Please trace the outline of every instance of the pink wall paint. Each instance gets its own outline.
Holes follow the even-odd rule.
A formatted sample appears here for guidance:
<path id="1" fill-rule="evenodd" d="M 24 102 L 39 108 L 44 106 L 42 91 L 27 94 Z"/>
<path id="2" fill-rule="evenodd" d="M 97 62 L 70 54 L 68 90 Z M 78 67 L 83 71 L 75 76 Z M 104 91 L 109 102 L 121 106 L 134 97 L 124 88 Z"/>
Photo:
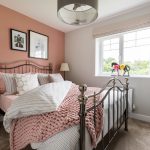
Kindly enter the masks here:
<path id="1" fill-rule="evenodd" d="M 54 72 L 57 72 L 59 68 L 60 64 L 60 63 L 64 61 L 64 43 L 65 35 L 64 33 L 53 28 L 43 24 L 37 21 L 19 13 L 3 6 L 1 4 L 0 7 L 0 62 L 7 62 L 23 59 L 29 59 L 34 61 L 38 63 L 43 65 L 47 65 L 50 61 L 53 65 Z M 49 58 L 48 60 L 34 59 L 28 58 L 28 54 L 27 52 L 23 52 L 12 50 L 10 48 L 10 28 L 11 28 L 25 32 L 27 32 L 27 42 L 28 40 L 28 30 L 32 30 L 46 35 L 49 36 Z"/>

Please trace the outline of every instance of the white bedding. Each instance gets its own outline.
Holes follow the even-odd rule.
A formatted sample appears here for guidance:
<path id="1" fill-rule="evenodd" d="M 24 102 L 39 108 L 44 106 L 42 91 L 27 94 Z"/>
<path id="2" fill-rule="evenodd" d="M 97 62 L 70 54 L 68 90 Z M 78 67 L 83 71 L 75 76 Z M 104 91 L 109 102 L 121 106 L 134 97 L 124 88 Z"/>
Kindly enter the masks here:
<path id="1" fill-rule="evenodd" d="M 16 95 L 0 95 L 0 107 L 5 113 L 8 109 L 18 96 Z"/>
<path id="2" fill-rule="evenodd" d="M 45 85 L 39 87 L 35 89 L 24 94 L 16 99 L 16 100 L 8 110 L 5 115 L 4 118 L 4 125 L 5 129 L 9 132 L 12 119 L 36 114 L 40 114 L 45 112 L 49 112 L 57 109 L 57 108 L 62 101 L 66 95 L 70 88 L 72 83 L 68 81 L 64 81 L 62 82 L 52 83 Z M 59 133 L 48 139 L 45 142 L 41 143 L 31 143 L 31 147 L 34 149 L 41 150 L 79 150 L 79 125 L 78 125 L 65 130 L 64 131 Z M 108 130 L 108 102 L 109 101 L 105 100 L 104 107 L 104 119 L 103 124 L 104 135 L 107 134 Z M 88 150 L 92 150 L 91 142 L 90 137 L 87 130 L 86 131 L 86 149 Z M 110 129 L 113 125 L 113 117 L 112 113 L 113 109 L 113 105 L 112 92 L 110 102 L 111 106 L 110 113 Z M 115 122 L 117 119 L 117 113 L 115 108 Z M 118 119 L 123 114 L 123 110 L 121 114 L 119 114 Z M 52 102 L 56 101 L 53 106 L 53 108 L 50 104 L 54 103 Z M 115 107 L 117 107 L 117 103 L 115 100 Z M 100 136 L 98 142 L 101 140 L 101 136 Z M 60 94 L 59 96 L 58 94 L 58 90 Z M 119 103 L 118 102 L 120 108 L 120 101 Z M 42 102 L 42 106 L 41 108 L 41 104 Z"/>
<path id="3" fill-rule="evenodd" d="M 25 93 L 17 98 L 16 99 L 15 101 L 10 107 L 6 113 L 4 117 L 4 122 L 3 120 L 4 127 L 7 132 L 10 132 L 11 121 L 16 118 L 26 117 L 32 115 L 42 114 L 43 113 L 55 111 L 61 103 L 67 94 L 71 86 L 72 82 L 68 81 L 63 81 L 61 82 L 56 82 L 43 85 L 36 88 L 32 90 Z"/>
<path id="4" fill-rule="evenodd" d="M 57 134 L 54 136 L 46 140 L 45 142 L 41 143 L 32 143 L 31 146 L 33 149 L 42 150 L 79 150 L 79 125 L 77 126 L 75 126 Z M 103 124 L 103 128 L 104 134 L 105 136 L 108 132 L 108 97 L 105 101 L 104 106 Z M 110 106 L 110 128 L 114 127 L 113 126 L 113 100 L 112 93 L 111 91 Z M 88 150 L 92 150 L 91 142 L 89 133 L 88 132 L 86 128 L 86 133 L 85 137 L 86 137 L 85 145 L 85 149 Z M 133 91 L 129 91 L 129 107 L 131 107 L 132 103 L 131 102 L 132 99 L 130 98 L 131 96 L 131 92 Z M 119 109 L 122 103 L 122 109 L 123 107 L 123 99 L 122 99 L 120 104 L 120 100 L 118 103 L 118 104 Z M 115 122 L 117 121 L 117 109 L 115 109 Z M 119 119 L 122 114 L 123 116 L 123 110 L 122 113 L 118 113 L 118 117 Z M 117 107 L 117 100 L 116 98 L 115 104 L 115 108 Z M 101 134 L 100 137 L 98 139 L 97 144 L 101 139 Z M 124 102 L 124 111 L 126 107 Z M 104 93 L 102 94 L 104 94 L 108 91 L 104 91 Z M 120 95 L 119 93 L 119 97 L 120 99 Z M 116 93 L 115 93 L 116 95 L 118 94 Z"/>

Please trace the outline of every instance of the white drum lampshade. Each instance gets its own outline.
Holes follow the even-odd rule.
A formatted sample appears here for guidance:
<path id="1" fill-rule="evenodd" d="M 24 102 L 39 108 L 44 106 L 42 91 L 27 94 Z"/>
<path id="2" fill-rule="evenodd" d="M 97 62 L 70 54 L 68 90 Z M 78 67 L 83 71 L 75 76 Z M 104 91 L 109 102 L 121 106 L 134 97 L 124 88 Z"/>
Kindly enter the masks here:
<path id="1" fill-rule="evenodd" d="M 68 63 L 62 63 L 60 68 L 61 69 L 59 70 L 64 72 L 64 81 L 65 79 L 65 73 L 66 71 L 70 71 Z"/>
<path id="2" fill-rule="evenodd" d="M 70 71 L 69 68 L 69 67 L 68 63 L 62 63 L 60 69 L 60 71 Z"/>
<path id="3" fill-rule="evenodd" d="M 57 8 L 58 18 L 59 18 L 65 23 L 72 25 L 82 25 L 90 23 L 97 19 L 98 15 L 98 0 L 57 0 Z"/>

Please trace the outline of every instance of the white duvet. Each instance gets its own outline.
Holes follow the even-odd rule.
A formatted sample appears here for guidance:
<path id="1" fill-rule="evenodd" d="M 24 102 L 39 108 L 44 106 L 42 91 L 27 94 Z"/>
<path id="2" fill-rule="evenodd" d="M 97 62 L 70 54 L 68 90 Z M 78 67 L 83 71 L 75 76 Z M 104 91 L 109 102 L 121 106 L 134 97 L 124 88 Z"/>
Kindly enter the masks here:
<path id="1" fill-rule="evenodd" d="M 79 150 L 79 125 L 72 127 L 59 133 L 48 139 L 44 142 L 40 143 L 32 143 L 31 145 L 33 149 L 42 150 Z M 105 136 L 108 132 L 108 99 L 107 97 L 104 103 L 104 107 L 103 122 L 103 132 Z M 92 150 L 93 148 L 91 144 L 91 139 L 89 134 L 86 128 L 85 136 L 86 140 L 85 141 L 85 149 L 88 150 Z M 110 128 L 112 128 L 113 124 L 113 94 L 111 91 L 110 96 Z M 132 103 L 132 97 L 131 99 L 132 92 L 133 91 L 129 90 L 129 104 L 131 110 L 132 106 L 131 108 Z M 117 121 L 117 109 L 115 109 L 115 122 Z M 123 116 L 123 110 L 122 112 L 118 114 L 118 120 L 122 114 Z M 117 100 L 116 98 L 115 103 L 115 108 L 117 107 Z M 119 100 L 118 105 L 119 109 L 121 105 L 121 104 Z M 101 135 L 98 139 L 97 144 L 101 139 Z M 104 96 L 107 91 L 107 90 L 103 92 L 103 94 Z M 122 108 L 123 106 L 123 98 L 122 101 Z M 117 99 L 117 94 L 116 93 L 115 96 Z M 120 95 L 121 96 L 119 93 L 119 98 L 120 100 Z M 125 105 L 124 110 L 126 107 Z M 118 110 L 120 111 L 120 109 Z"/>
<path id="2" fill-rule="evenodd" d="M 71 86 L 72 82 L 68 81 L 64 81 L 60 82 L 57 82 L 46 84 L 42 86 L 36 88 L 18 97 L 15 101 L 10 107 L 6 113 L 4 117 L 4 122 L 3 120 L 4 127 L 7 132 L 10 132 L 11 121 L 14 119 L 22 117 L 26 117 L 32 115 L 55 111 L 61 103 L 67 94 Z"/>
<path id="3" fill-rule="evenodd" d="M 70 88 L 72 83 L 68 81 L 62 81 L 64 82 L 53 83 L 49 83 L 51 84 L 44 85 L 26 93 L 16 99 L 16 100 L 8 110 L 5 116 L 4 117 L 4 125 L 5 129 L 9 132 L 12 119 L 36 114 L 40 114 L 46 112 L 50 112 L 56 110 L 68 92 Z M 34 149 L 41 150 L 79 150 L 79 125 L 78 125 L 65 130 L 64 131 L 57 134 L 52 137 L 47 139 L 45 142 L 39 143 L 31 143 L 31 147 Z M 108 131 L 108 100 L 105 100 L 104 107 L 104 127 L 103 125 L 104 136 Z M 86 131 L 86 137 L 85 146 L 87 150 L 92 150 L 91 142 L 89 134 L 87 130 Z M 111 97 L 110 103 L 111 105 L 110 114 L 112 114 L 113 107 L 112 102 L 112 95 Z M 110 128 L 112 127 L 113 117 L 114 116 L 110 115 Z M 116 114 L 115 116 L 115 122 L 117 119 Z M 97 142 L 101 140 L 101 136 L 98 141 Z M 115 101 L 115 107 L 117 103 Z M 121 113 L 120 115 L 119 113 L 119 119 L 120 117 Z M 119 106 L 120 108 L 120 104 L 119 102 Z"/>

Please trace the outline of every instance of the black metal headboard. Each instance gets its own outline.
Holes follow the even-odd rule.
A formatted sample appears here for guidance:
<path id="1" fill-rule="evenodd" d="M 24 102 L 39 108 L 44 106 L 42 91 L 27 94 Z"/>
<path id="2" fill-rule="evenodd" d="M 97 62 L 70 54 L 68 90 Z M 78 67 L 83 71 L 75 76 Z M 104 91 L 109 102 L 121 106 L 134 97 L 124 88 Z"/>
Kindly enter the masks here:
<path id="1" fill-rule="evenodd" d="M 6 63 L 0 63 L 0 72 L 9 73 L 26 73 L 30 72 L 35 73 L 52 73 L 53 69 L 52 70 L 52 65 L 50 62 L 49 65 L 45 66 L 41 65 L 38 64 L 33 61 L 29 60 L 19 60 L 17 61 Z"/>

